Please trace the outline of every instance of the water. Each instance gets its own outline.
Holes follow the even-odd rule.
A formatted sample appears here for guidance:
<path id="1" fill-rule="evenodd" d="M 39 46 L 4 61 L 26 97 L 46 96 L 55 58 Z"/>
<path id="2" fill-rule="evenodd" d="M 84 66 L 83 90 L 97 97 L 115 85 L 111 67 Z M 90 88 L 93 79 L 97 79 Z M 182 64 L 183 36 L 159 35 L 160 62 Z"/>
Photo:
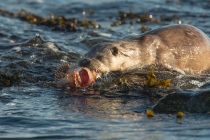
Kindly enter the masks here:
<path id="1" fill-rule="evenodd" d="M 95 13 L 91 16 L 87 11 L 87 19 L 95 20 L 104 28 L 99 29 L 85 28 L 80 28 L 77 32 L 55 31 L 50 27 L 33 25 L 18 19 L 0 16 L 0 56 L 0 61 L 1 71 L 7 73 L 20 72 L 23 79 L 21 84 L 16 83 L 10 87 L 3 87 L 0 92 L 0 139 L 74 139 L 177 139 L 210 139 L 210 133 L 209 114 L 186 113 L 182 119 L 177 119 L 175 114 L 157 114 L 152 118 L 146 118 L 145 110 L 151 107 L 151 98 L 136 91 L 132 91 L 128 93 L 119 92 L 115 93 L 107 93 L 91 92 L 91 94 L 83 91 L 68 91 L 65 89 L 58 89 L 47 85 L 47 83 L 54 80 L 53 72 L 58 65 L 63 62 L 75 62 L 78 57 L 88 51 L 90 46 L 101 39 L 106 40 L 114 40 L 123 38 L 130 34 L 141 34 L 141 25 L 145 25 L 151 29 L 165 25 L 179 23 L 188 23 L 197 27 L 204 31 L 210 37 L 209 18 L 209 1 L 199 1 L 199 4 L 196 0 L 180 1 L 151 0 L 140 1 L 136 0 L 130 1 L 97 1 L 91 0 L 87 1 L 69 0 L 60 1 L 40 0 L 30 0 L 26 1 L 20 0 L 14 1 L 8 0 L 0 3 L 0 9 L 5 9 L 14 12 L 18 12 L 21 8 L 48 18 L 50 14 L 63 15 L 68 18 L 74 17 L 83 21 L 82 10 L 94 9 Z M 115 21 L 119 10 L 128 12 L 131 10 L 137 13 L 147 12 L 159 20 L 160 16 L 170 17 L 174 15 L 178 15 L 179 19 L 161 21 L 157 24 L 154 23 L 128 24 L 116 27 L 110 27 L 111 23 Z M 30 46 L 27 41 L 34 38 L 38 34 L 48 43 L 37 46 L 36 43 Z"/>

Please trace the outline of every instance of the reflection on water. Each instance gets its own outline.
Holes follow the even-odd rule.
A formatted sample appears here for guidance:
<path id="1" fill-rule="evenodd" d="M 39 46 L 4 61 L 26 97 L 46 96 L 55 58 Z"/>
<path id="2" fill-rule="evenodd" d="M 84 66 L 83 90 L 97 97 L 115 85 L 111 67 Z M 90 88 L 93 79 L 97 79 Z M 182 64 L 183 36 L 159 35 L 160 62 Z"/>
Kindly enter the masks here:
<path id="1" fill-rule="evenodd" d="M 141 97 L 142 95 L 138 93 L 132 93 L 128 95 L 119 94 L 113 93 L 108 93 L 110 94 L 114 94 L 110 97 L 108 97 L 101 95 L 68 95 L 64 97 L 63 97 L 59 100 L 60 102 L 59 104 L 66 110 L 70 111 L 71 112 L 79 112 L 85 115 L 96 116 L 100 115 L 101 116 L 94 119 L 99 119 L 101 120 L 110 118 L 111 119 L 125 118 L 133 120 L 137 119 L 141 113 L 145 111 L 146 107 L 149 102 L 147 98 L 145 97 Z"/>
<path id="2" fill-rule="evenodd" d="M 127 95 L 119 93 L 115 93 L 111 96 L 99 94 L 91 95 L 71 94 L 65 93 L 65 90 L 49 89 L 45 89 L 38 87 L 26 87 L 18 90 L 14 87 L 12 88 L 2 90 L 1 98 L 1 108 L 0 112 L 1 138 L 6 137 L 18 137 L 25 138 L 23 137 L 52 138 L 82 138 L 86 139 L 90 138 L 132 138 L 149 139 L 147 138 L 156 139 L 165 139 L 169 137 L 177 137 L 182 139 L 202 136 L 209 137 L 209 132 L 210 127 L 208 122 L 209 114 L 190 114 L 186 113 L 182 119 L 177 119 L 175 114 L 155 114 L 155 117 L 148 119 L 144 112 L 148 99 L 138 93 L 130 93 Z"/>

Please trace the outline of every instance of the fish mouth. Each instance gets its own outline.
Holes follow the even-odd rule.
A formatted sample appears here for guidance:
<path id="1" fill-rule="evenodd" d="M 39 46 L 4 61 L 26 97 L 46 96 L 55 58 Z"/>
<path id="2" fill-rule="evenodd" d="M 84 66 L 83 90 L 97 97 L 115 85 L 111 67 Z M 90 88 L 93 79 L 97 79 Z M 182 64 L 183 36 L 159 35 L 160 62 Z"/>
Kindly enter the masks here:
<path id="1" fill-rule="evenodd" d="M 70 84 L 71 83 L 73 82 L 72 86 L 75 87 L 85 87 L 91 84 L 94 84 L 97 76 L 97 73 L 93 70 L 91 70 L 87 68 L 80 67 L 76 69 L 74 69 L 72 73 L 68 74 L 69 75 L 73 74 L 72 79 L 71 78 L 68 80 Z"/>
<path id="2" fill-rule="evenodd" d="M 62 87 L 66 85 L 70 85 L 68 86 L 76 88 L 81 88 L 86 87 L 91 84 L 94 84 L 96 79 L 98 75 L 98 73 L 94 70 L 92 70 L 88 68 L 84 67 L 70 68 L 70 65 L 66 64 L 65 65 L 61 65 L 57 70 L 56 69 L 55 76 L 57 80 L 57 85 L 58 87 Z"/>
<path id="3" fill-rule="evenodd" d="M 79 75 L 81 80 L 81 83 L 85 85 L 87 84 L 90 78 L 90 76 L 87 70 L 85 69 L 83 69 L 79 71 Z"/>

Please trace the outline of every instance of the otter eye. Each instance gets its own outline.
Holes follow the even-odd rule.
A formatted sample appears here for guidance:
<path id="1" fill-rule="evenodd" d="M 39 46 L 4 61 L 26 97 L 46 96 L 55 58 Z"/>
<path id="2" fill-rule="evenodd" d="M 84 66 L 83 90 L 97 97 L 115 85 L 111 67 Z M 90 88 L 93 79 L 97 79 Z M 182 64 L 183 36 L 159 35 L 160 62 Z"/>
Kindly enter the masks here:
<path id="1" fill-rule="evenodd" d="M 118 48 L 117 47 L 113 47 L 111 50 L 112 54 L 116 56 L 117 56 L 118 52 Z"/>

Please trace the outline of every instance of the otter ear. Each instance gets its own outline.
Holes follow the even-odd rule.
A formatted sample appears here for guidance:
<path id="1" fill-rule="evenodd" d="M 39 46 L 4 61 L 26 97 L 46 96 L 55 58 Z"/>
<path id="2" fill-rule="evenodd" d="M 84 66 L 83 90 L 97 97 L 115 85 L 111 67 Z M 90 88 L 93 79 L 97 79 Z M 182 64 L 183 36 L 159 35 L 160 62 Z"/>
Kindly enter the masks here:
<path id="1" fill-rule="evenodd" d="M 113 47 L 111 50 L 112 54 L 115 56 L 119 55 L 118 54 L 118 48 L 117 47 Z"/>

